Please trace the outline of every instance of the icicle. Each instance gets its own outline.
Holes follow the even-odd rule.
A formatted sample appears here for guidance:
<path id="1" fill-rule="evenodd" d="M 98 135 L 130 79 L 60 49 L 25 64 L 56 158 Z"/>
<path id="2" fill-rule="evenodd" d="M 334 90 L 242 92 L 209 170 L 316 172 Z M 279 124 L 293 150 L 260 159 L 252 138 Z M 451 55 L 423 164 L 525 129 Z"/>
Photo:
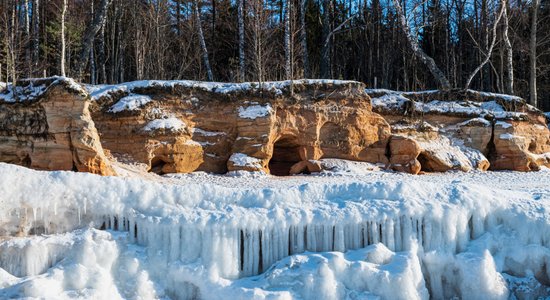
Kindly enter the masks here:
<path id="1" fill-rule="evenodd" d="M 401 221 L 400 217 L 397 217 L 394 223 L 394 242 L 396 251 L 402 251 L 403 249 L 402 242 Z"/>
<path id="2" fill-rule="evenodd" d="M 415 230 L 413 230 L 413 226 L 414 222 L 412 218 L 404 216 L 401 216 L 402 236 L 401 243 L 402 241 L 402 251 L 406 251 L 411 249 L 411 241 L 417 239 Z"/>
<path id="3" fill-rule="evenodd" d="M 395 251 L 395 242 L 394 227 L 394 223 L 392 219 L 388 218 L 384 224 L 384 228 L 383 232 L 384 232 L 383 236 L 385 240 L 384 243 L 390 250 Z"/>
<path id="4" fill-rule="evenodd" d="M 367 246 L 369 242 L 369 233 L 368 222 L 363 222 L 361 225 L 361 238 L 362 236 L 361 247 L 363 248 Z"/>
<path id="5" fill-rule="evenodd" d="M 129 222 L 129 239 L 131 243 L 135 243 L 136 242 L 135 237 L 136 234 L 135 229 L 135 223 L 133 219 L 130 219 Z"/>
<path id="6" fill-rule="evenodd" d="M 333 227 L 334 229 L 334 249 L 332 250 L 337 251 L 344 252 L 345 250 L 344 231 L 341 225 L 338 224 Z"/>
<path id="7" fill-rule="evenodd" d="M 170 248 L 168 256 L 168 261 L 173 261 L 177 259 L 180 255 L 179 250 L 180 252 L 180 246 L 181 240 L 180 231 L 178 230 L 170 230 L 170 239 L 169 237 L 170 244 Z"/>
<path id="8" fill-rule="evenodd" d="M 432 250 L 431 242 L 432 240 L 432 230 L 431 221 L 424 218 L 423 221 L 422 225 L 423 229 L 423 241 L 424 249 L 427 251 Z"/>

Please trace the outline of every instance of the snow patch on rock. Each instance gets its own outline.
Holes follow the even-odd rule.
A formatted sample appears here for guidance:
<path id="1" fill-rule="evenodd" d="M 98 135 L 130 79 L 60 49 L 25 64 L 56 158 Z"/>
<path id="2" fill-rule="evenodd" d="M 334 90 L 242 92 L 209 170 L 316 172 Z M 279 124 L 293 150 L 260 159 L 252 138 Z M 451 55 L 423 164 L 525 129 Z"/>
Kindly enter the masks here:
<path id="1" fill-rule="evenodd" d="M 177 131 L 182 130 L 186 128 L 186 124 L 183 121 L 176 117 L 167 117 L 169 118 L 157 119 L 151 121 L 143 127 L 144 132 L 145 131 L 149 131 L 164 130 Z"/>
<path id="2" fill-rule="evenodd" d="M 108 112 L 116 113 L 124 111 L 133 111 L 138 110 L 142 107 L 148 103 L 152 101 L 152 98 L 145 95 L 131 94 L 122 98 L 109 109 Z"/>
<path id="3" fill-rule="evenodd" d="M 260 159 L 248 156 L 248 155 L 241 153 L 233 153 L 229 159 L 235 166 L 243 167 L 247 167 L 258 168 L 258 169 L 262 168 L 262 164 L 261 166 L 262 161 Z"/>
<path id="4" fill-rule="evenodd" d="M 240 118 L 253 119 L 265 117 L 272 113 L 273 109 L 270 104 L 266 104 L 265 106 L 257 104 L 258 105 L 253 105 L 245 107 L 242 107 L 242 106 L 238 108 L 238 113 Z"/>

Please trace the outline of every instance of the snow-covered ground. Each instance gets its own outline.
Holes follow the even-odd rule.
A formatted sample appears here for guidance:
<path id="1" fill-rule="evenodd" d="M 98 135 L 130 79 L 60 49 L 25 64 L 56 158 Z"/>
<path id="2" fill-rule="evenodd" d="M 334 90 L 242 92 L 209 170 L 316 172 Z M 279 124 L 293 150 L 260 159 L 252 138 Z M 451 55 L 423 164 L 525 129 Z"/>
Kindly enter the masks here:
<path id="1" fill-rule="evenodd" d="M 409 175 L 378 170 L 377 165 L 331 160 L 322 163 L 332 166 L 332 171 L 313 175 L 279 177 L 241 172 L 224 175 L 200 173 L 160 176 L 149 174 L 147 179 L 129 166 L 125 178 L 66 172 L 41 172 L 0 163 L 0 236 L 11 235 L 0 240 L 0 298 L 16 297 L 108 299 L 146 299 L 159 298 L 182 299 L 435 299 L 534 299 L 550 296 L 550 169 L 528 173 L 506 172 L 453 172 L 442 174 Z M 12 237 L 18 232 L 36 233 L 30 237 Z"/>

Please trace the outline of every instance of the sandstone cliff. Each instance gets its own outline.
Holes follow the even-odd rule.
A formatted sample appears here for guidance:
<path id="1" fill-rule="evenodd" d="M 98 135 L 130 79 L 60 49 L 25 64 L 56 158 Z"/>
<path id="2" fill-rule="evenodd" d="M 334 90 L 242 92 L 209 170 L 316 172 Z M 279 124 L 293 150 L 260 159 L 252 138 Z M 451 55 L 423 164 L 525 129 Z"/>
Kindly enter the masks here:
<path id="1" fill-rule="evenodd" d="M 50 170 L 73 170 L 94 173 L 104 175 L 114 175 L 113 171 L 101 145 L 94 123 L 91 118 L 88 107 L 90 103 L 87 91 L 70 79 L 64 78 L 48 78 L 40 80 L 24 80 L 19 82 L 17 88 L 8 90 L 0 94 L 0 161 L 17 164 L 37 169 Z"/>
<path id="2" fill-rule="evenodd" d="M 56 77 L 44 79 L 20 81 L 16 87 L 9 86 L 0 92 L 0 161 L 23 165 L 38 169 L 85 171 L 105 175 L 115 174 L 110 164 L 114 161 L 144 164 L 149 171 L 161 174 L 200 171 L 223 173 L 230 171 L 262 171 L 278 175 L 317 172 L 324 168 L 319 159 L 335 158 L 376 163 L 394 170 L 416 174 L 422 171 L 437 172 L 452 170 L 537 170 L 541 165 L 550 166 L 550 134 L 543 114 L 517 97 L 470 91 L 404 93 L 384 90 L 365 90 L 363 84 L 350 81 L 320 80 L 233 84 L 184 81 L 139 81 L 116 85 L 82 86 L 69 79 Z"/>
<path id="3" fill-rule="evenodd" d="M 416 141 L 419 149 L 412 149 L 407 152 L 409 157 L 415 157 L 425 171 L 469 170 L 473 169 L 512 170 L 523 171 L 538 170 L 540 166 L 550 166 L 550 133 L 544 116 L 540 111 L 529 105 L 521 98 L 512 96 L 472 91 L 455 91 L 399 92 L 383 90 L 366 90 L 372 98 L 374 112 L 380 113 L 391 125 L 393 134 L 412 143 Z"/>
<path id="4" fill-rule="evenodd" d="M 324 158 L 335 158 L 378 161 L 377 154 L 385 152 L 385 145 L 379 141 L 389 139 L 390 127 L 380 115 L 372 112 L 370 102 L 362 84 L 356 82 L 299 80 L 293 82 L 226 84 L 189 82 L 185 81 L 173 82 L 136 82 L 115 86 L 91 88 L 93 99 L 92 114 L 104 146 L 114 154 L 128 156 L 136 161 L 149 164 L 152 170 L 161 173 L 202 171 L 222 173 L 235 170 L 264 171 L 279 175 L 287 175 L 291 173 L 318 171 L 319 166 L 309 161 Z"/>

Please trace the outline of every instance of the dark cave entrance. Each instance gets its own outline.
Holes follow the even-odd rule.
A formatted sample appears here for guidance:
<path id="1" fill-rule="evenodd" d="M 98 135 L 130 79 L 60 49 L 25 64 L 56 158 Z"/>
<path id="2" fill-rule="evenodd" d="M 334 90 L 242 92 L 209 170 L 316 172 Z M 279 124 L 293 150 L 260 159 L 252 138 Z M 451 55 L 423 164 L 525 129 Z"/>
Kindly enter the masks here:
<path id="1" fill-rule="evenodd" d="M 269 169 L 271 174 L 277 176 L 288 176 L 290 172 L 291 167 L 295 164 L 301 161 L 299 150 L 300 147 L 297 143 L 295 137 L 283 137 L 274 144 L 273 155 L 269 163 Z"/>
<path id="2" fill-rule="evenodd" d="M 151 159 L 149 172 L 155 173 L 159 175 L 161 175 L 165 174 L 163 171 L 163 169 L 166 164 L 166 162 L 161 158 L 157 156 L 156 156 L 152 159 Z"/>
<path id="3" fill-rule="evenodd" d="M 417 159 L 420 163 L 421 167 L 421 171 L 426 172 L 434 172 L 434 171 L 431 166 L 429 158 L 423 153 L 420 153 Z"/>

